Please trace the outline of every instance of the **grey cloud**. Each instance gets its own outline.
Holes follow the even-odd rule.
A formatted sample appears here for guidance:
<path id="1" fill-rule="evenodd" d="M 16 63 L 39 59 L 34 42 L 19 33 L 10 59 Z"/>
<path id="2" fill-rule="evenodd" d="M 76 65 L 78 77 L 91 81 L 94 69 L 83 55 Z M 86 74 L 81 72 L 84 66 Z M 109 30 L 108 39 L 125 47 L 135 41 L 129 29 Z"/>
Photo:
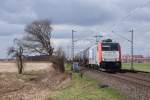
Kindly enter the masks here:
<path id="1" fill-rule="evenodd" d="M 7 22 L 0 20 L 0 36 L 6 36 L 16 34 L 18 34 L 20 31 L 21 33 L 24 27 L 23 25 L 13 24 L 11 24 Z"/>
<path id="2" fill-rule="evenodd" d="M 3 0 L 5 1 L 1 2 L 0 7 L 0 19 L 4 21 L 8 22 L 12 24 L 26 24 L 36 19 L 37 19 L 36 13 L 32 10 L 32 2 L 29 0 Z"/>
<path id="3" fill-rule="evenodd" d="M 17 34 L 23 31 L 25 25 L 36 19 L 44 19 L 46 18 L 52 20 L 52 23 L 56 25 L 61 25 L 59 26 L 64 27 L 63 30 L 55 29 L 54 30 L 52 34 L 53 34 L 53 38 L 58 38 L 67 39 L 71 38 L 71 30 L 74 29 L 78 32 L 75 33 L 75 39 L 79 39 L 89 37 L 91 37 L 97 33 L 102 31 L 110 33 L 112 30 L 116 31 L 121 35 L 125 36 L 130 39 L 130 34 L 128 31 L 132 28 L 136 29 L 135 30 L 135 41 L 139 41 L 135 44 L 136 51 L 134 52 L 138 53 L 139 52 L 144 54 L 144 50 L 142 53 L 141 48 L 145 50 L 146 51 L 148 51 L 149 46 L 144 46 L 145 42 L 149 43 L 149 32 L 150 22 L 149 24 L 150 18 L 149 19 L 150 13 L 150 5 L 148 0 L 3 0 L 0 4 L 0 35 L 1 37 L 0 42 L 6 42 L 0 49 L 1 50 L 6 47 L 4 46 L 9 44 L 7 40 L 8 39 L 13 40 L 14 36 L 13 37 L 14 33 L 18 38 Z M 130 44 L 126 41 L 119 37 L 115 35 L 110 35 L 105 38 L 109 37 L 114 39 L 120 42 L 123 46 L 123 52 L 126 53 L 130 53 Z M 136 11 L 122 21 L 121 19 L 126 16 L 131 12 L 135 10 L 133 9 L 136 9 Z M 81 43 L 79 42 L 76 44 L 81 48 L 84 42 L 81 41 Z M 64 24 L 70 26 L 68 27 L 64 26 Z M 60 42 L 65 40 L 59 40 L 59 44 Z M 73 27 L 77 25 L 79 27 Z M 1 53 L 0 53 L 0 55 L 5 55 Z M 91 29 L 95 31 L 90 31 Z M 3 37 L 8 36 L 7 38 Z M 139 49 L 136 48 L 140 48 L 140 52 Z"/>
<path id="4" fill-rule="evenodd" d="M 144 7 L 137 9 L 137 11 L 133 14 L 130 16 L 129 20 L 135 23 L 138 22 L 145 22 L 150 21 L 150 6 L 148 7 Z"/>
<path id="5" fill-rule="evenodd" d="M 74 30 L 77 32 L 74 32 L 74 37 L 76 40 L 81 39 L 83 39 L 87 37 L 93 37 L 93 39 L 96 34 L 96 32 L 88 30 L 89 29 L 86 30 L 85 28 L 85 31 L 78 30 Z M 61 31 L 63 30 L 54 31 L 52 32 L 52 36 L 55 38 L 67 38 L 65 39 L 70 38 L 72 38 L 72 31 L 73 30 L 69 29 L 67 30 Z"/>
<path id="6" fill-rule="evenodd" d="M 1 45 L 0 52 L 0 58 L 7 58 L 8 57 L 7 52 L 8 48 L 13 45 L 13 39 L 15 38 L 19 38 L 23 35 L 19 34 L 12 34 L 14 35 L 10 34 L 12 35 L 7 35 L 1 36 L 0 34 L 0 44 L 1 42 L 0 47 Z"/>
<path id="7" fill-rule="evenodd" d="M 116 22 L 119 18 L 121 18 L 137 7 L 140 7 L 140 5 L 148 6 L 150 5 L 146 4 L 149 0 L 140 0 L 142 1 L 137 0 L 133 0 L 129 2 L 128 1 L 120 0 L 108 0 L 104 1 L 98 0 L 91 0 L 93 1 L 87 0 L 39 0 L 6 0 L 0 3 L 0 19 L 7 21 L 10 23 L 17 24 L 15 23 L 22 24 L 26 24 L 36 19 L 44 19 L 46 18 L 51 19 L 54 24 L 60 24 L 79 25 L 84 26 L 99 25 L 108 24 Z M 136 15 L 132 18 L 138 20 L 137 16 Z M 144 18 L 145 17 L 144 15 L 143 19 L 148 19 L 148 17 Z"/>
<path id="8" fill-rule="evenodd" d="M 113 20 L 115 20 L 116 16 L 116 12 L 113 12 L 112 8 L 104 8 L 106 7 L 102 4 L 96 5 L 85 5 L 87 4 L 86 1 L 82 2 L 79 1 L 81 0 L 67 0 L 59 1 L 61 0 L 49 1 L 42 1 L 38 0 L 34 5 L 34 8 L 33 8 L 40 18 L 48 18 L 52 19 L 53 22 L 57 24 L 68 24 L 81 25 L 85 26 L 88 25 L 92 25 L 103 24 L 109 22 Z M 38 5 L 39 3 L 40 5 L 40 6 Z M 114 9 L 117 10 L 119 9 Z M 119 13 L 118 11 L 117 13 Z"/>

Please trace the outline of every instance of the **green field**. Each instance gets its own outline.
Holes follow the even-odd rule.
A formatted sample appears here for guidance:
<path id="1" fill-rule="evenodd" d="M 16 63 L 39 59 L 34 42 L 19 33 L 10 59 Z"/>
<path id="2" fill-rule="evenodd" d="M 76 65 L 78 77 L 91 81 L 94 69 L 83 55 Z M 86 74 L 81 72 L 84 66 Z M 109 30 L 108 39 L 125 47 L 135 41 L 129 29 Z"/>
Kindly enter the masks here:
<path id="1" fill-rule="evenodd" d="M 120 93 L 115 90 L 112 90 L 114 89 L 108 87 L 106 88 L 101 88 L 97 85 L 100 84 L 100 83 L 95 80 L 89 78 L 85 76 L 82 77 L 82 79 L 79 75 L 79 73 L 73 73 L 73 76 L 71 81 L 65 88 L 57 90 L 52 97 L 52 100 L 126 100 L 126 97 L 122 96 Z M 67 69 L 71 69 L 68 67 L 67 65 Z"/>
<path id="2" fill-rule="evenodd" d="M 150 72 L 150 63 L 134 63 L 133 66 L 135 70 L 143 71 Z M 123 69 L 131 69 L 131 66 L 130 68 L 131 64 L 129 63 L 123 63 L 122 66 Z"/>

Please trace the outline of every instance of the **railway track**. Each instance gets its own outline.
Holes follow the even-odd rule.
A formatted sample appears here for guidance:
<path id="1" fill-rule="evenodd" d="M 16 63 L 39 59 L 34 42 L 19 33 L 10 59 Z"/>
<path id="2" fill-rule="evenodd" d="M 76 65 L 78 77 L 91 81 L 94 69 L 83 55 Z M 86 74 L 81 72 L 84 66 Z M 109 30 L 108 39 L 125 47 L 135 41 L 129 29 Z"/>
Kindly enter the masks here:
<path id="1" fill-rule="evenodd" d="M 145 77 L 150 78 L 150 73 L 148 73 L 138 72 L 139 74 L 144 76 Z"/>
<path id="2" fill-rule="evenodd" d="M 150 80 L 149 73 L 135 72 L 137 73 L 130 72 L 126 71 L 128 72 L 122 72 L 124 73 L 119 72 L 115 73 L 110 73 L 103 71 L 102 71 L 91 69 L 84 68 L 83 74 L 84 73 L 88 76 L 95 79 L 100 81 L 101 82 L 110 86 L 119 90 L 119 91 L 127 96 L 129 100 L 150 100 Z"/>
<path id="3" fill-rule="evenodd" d="M 150 72 L 138 71 L 134 71 L 126 70 L 122 70 L 121 73 L 133 74 L 141 77 L 148 78 L 146 79 L 150 78 Z"/>
<path id="4" fill-rule="evenodd" d="M 137 73 L 128 72 L 120 73 L 116 72 L 118 73 L 110 73 L 103 71 L 96 70 L 92 69 L 87 69 L 91 71 L 91 70 L 99 74 L 104 74 L 105 76 L 112 77 L 123 80 L 130 82 L 134 84 L 135 84 L 148 87 L 149 89 L 150 87 L 150 75 L 149 77 L 150 74 L 148 73 L 137 72 Z"/>
<path id="5" fill-rule="evenodd" d="M 126 77 L 135 79 L 143 82 L 150 83 L 150 77 L 148 77 L 139 73 L 122 73 L 124 74 L 120 73 L 116 73 L 119 75 L 124 76 Z"/>
<path id="6" fill-rule="evenodd" d="M 126 81 L 131 83 L 132 84 L 138 85 L 150 88 L 150 81 L 146 79 L 139 78 L 134 76 L 121 74 L 112 74 L 114 75 L 110 75 L 116 78 L 118 78 Z"/>

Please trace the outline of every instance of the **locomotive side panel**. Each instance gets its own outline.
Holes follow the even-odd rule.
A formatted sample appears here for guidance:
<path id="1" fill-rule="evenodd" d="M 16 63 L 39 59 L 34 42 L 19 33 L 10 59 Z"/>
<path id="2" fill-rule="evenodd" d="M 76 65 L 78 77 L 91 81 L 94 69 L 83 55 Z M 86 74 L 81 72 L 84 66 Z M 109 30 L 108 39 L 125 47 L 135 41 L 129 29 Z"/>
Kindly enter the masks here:
<path id="1" fill-rule="evenodd" d="M 102 62 L 102 43 L 100 42 L 99 41 L 98 46 L 97 53 L 98 65 Z"/>
<path id="2" fill-rule="evenodd" d="M 89 51 L 89 58 L 88 56 L 89 62 L 89 64 L 96 65 L 97 63 L 97 45 L 94 46 L 90 48 L 89 47 L 88 53 Z"/>

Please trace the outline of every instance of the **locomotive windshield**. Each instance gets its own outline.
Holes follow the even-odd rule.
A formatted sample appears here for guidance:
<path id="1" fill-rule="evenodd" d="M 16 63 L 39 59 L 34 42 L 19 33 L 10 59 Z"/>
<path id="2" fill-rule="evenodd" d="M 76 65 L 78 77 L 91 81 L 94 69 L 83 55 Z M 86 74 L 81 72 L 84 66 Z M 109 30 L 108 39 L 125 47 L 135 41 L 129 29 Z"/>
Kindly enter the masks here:
<path id="1" fill-rule="evenodd" d="M 119 49 L 119 44 L 117 43 L 102 43 L 102 50 L 105 51 L 118 51 Z"/>

